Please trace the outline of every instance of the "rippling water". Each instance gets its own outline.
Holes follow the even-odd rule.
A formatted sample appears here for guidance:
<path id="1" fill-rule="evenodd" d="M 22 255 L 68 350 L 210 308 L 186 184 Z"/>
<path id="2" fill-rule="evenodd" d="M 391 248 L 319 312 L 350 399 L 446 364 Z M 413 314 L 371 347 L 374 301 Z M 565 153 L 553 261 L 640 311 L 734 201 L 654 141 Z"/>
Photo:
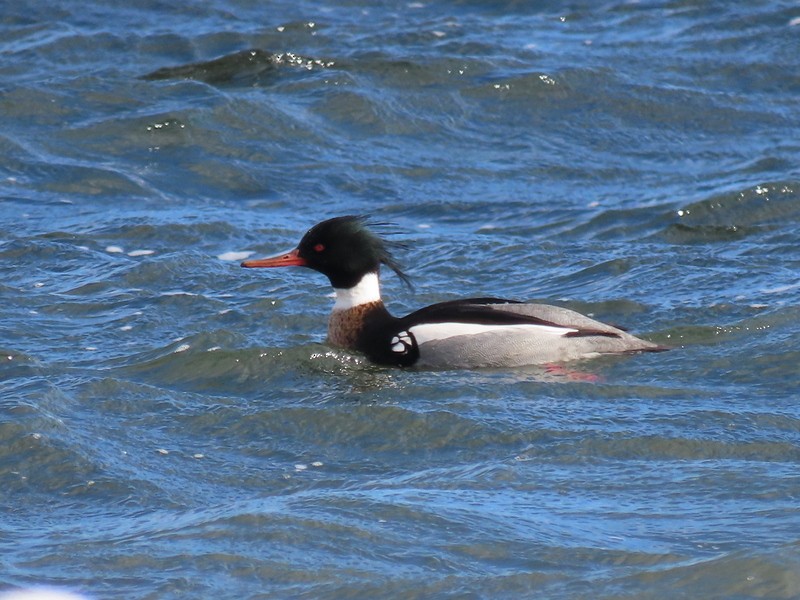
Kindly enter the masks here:
<path id="1" fill-rule="evenodd" d="M 462 598 L 795 598 L 800 596 L 800 167 L 800 11 L 795 2 L 444 2 L 440 3 L 200 2 L 55 2 L 5 4 L 0 21 L 0 294 L 0 589 L 51 584 L 99 598 Z M 577 367 L 598 381 L 577 381 L 537 370 L 430 372 L 381 369 L 323 345 L 330 299 L 325 278 L 307 271 L 247 272 L 237 266 L 242 256 L 271 254 L 291 247 L 310 225 L 328 216 L 366 212 L 394 225 L 415 290 L 388 276 L 383 287 L 394 313 L 459 296 L 494 295 L 562 303 L 676 348 L 668 353 L 591 361 Z"/>

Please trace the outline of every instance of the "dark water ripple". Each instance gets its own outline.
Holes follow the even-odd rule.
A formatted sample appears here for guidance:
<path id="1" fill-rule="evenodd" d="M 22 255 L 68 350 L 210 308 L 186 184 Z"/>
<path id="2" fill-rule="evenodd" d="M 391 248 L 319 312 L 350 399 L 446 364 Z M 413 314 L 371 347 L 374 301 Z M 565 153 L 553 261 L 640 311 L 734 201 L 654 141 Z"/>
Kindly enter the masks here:
<path id="1" fill-rule="evenodd" d="M 81 4 L 61 1 L 4 7 L 0 53 L 0 418 L 0 587 L 55 584 L 99 598 L 307 597 L 790 598 L 800 596 L 798 526 L 800 308 L 798 53 L 799 12 L 795 3 L 615 2 L 540 3 L 463 1 L 442 4 L 198 3 Z M 240 257 L 284 251 L 316 220 L 341 213 L 370 213 L 390 223 L 409 247 L 400 257 L 416 280 L 413 292 L 388 276 L 383 286 L 393 312 L 449 298 L 486 294 L 559 303 L 624 326 L 676 349 L 660 355 L 601 359 L 577 366 L 598 381 L 574 381 L 538 368 L 477 372 L 404 372 L 377 368 L 323 344 L 329 292 L 321 277 L 306 272 L 254 273 L 238 269 Z"/>

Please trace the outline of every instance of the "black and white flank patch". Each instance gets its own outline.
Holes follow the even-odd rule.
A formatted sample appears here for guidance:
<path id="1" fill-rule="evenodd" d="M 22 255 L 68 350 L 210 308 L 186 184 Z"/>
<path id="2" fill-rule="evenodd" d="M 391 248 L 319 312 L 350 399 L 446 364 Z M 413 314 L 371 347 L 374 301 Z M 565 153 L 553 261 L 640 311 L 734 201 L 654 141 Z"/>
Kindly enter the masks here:
<path id="1" fill-rule="evenodd" d="M 414 341 L 411 335 L 408 331 L 402 331 L 395 334 L 390 341 L 392 353 L 397 356 L 404 356 L 409 354 L 414 348 Z"/>

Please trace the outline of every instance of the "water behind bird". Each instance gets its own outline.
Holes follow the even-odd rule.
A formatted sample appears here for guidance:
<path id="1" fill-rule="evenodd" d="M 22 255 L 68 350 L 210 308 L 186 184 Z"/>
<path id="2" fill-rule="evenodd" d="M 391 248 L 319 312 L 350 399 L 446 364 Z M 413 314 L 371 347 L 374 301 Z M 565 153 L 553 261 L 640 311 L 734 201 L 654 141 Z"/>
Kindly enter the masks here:
<path id="1" fill-rule="evenodd" d="M 342 5 L 298 2 L 105 7 L 62 1 L 5 10 L 0 149 L 0 286 L 4 301 L 0 330 L 0 534 L 3 551 L 0 588 L 52 585 L 97 597 L 425 597 L 798 597 L 797 507 L 800 418 L 798 411 L 798 195 L 796 6 L 780 2 L 748 7 L 607 2 L 570 5 L 472 2 Z M 471 371 L 408 371 L 380 368 L 324 344 L 330 290 L 324 278 L 309 271 L 249 272 L 238 261 L 291 249 L 310 225 L 338 214 L 368 214 L 391 224 L 408 249 L 397 254 L 416 284 L 412 291 L 386 273 L 382 291 L 397 315 L 440 300 L 485 295 L 561 304 L 677 349 L 667 354 L 601 358 L 569 367 L 585 378 L 538 368 Z"/>

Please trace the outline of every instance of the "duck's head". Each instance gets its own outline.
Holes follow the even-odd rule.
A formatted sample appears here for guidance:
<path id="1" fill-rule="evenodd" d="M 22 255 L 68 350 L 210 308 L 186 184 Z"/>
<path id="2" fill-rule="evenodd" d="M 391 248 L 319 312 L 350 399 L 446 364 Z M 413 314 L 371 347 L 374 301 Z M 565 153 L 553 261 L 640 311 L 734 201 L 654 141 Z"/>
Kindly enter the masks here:
<path id="1" fill-rule="evenodd" d="M 391 255 L 390 247 L 400 244 L 383 240 L 368 229 L 368 219 L 363 216 L 348 215 L 329 219 L 314 226 L 305 234 L 296 248 L 288 253 L 269 258 L 243 261 L 240 266 L 248 268 L 262 268 L 296 266 L 304 266 L 315 270 L 327 276 L 335 289 L 349 289 L 358 284 L 367 273 L 378 273 L 381 264 L 388 266 L 408 285 L 409 280 Z"/>

